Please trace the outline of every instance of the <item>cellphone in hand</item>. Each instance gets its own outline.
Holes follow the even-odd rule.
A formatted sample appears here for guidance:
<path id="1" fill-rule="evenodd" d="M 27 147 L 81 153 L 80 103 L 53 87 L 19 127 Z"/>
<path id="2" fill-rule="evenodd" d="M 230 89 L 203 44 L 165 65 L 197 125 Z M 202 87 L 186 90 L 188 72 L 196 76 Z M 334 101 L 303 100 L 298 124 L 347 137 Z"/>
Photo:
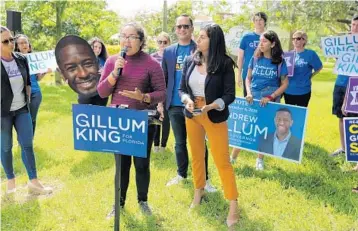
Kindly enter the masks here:
<path id="1" fill-rule="evenodd" d="M 193 113 L 194 116 L 199 115 L 203 112 L 202 111 L 201 109 L 195 109 L 194 108 Z"/>

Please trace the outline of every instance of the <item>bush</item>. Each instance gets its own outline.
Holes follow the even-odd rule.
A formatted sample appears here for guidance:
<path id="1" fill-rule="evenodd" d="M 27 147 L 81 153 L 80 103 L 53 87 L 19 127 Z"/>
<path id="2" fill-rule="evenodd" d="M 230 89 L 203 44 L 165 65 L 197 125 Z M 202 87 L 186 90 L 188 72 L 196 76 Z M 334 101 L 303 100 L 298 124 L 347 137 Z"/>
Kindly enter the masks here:
<path id="1" fill-rule="evenodd" d="M 110 56 L 113 55 L 118 54 L 120 51 L 120 46 L 118 45 L 106 45 L 107 51 Z"/>

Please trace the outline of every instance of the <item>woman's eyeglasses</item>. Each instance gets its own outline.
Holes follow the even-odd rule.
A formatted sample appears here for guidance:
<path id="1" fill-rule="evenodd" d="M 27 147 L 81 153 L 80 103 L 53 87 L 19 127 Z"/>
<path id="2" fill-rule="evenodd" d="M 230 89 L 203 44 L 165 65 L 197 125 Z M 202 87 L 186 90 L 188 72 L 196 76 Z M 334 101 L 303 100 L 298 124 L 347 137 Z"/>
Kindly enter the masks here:
<path id="1" fill-rule="evenodd" d="M 158 40 L 157 42 L 160 46 L 162 44 L 167 45 L 168 43 L 168 41 L 164 41 Z"/>
<path id="2" fill-rule="evenodd" d="M 292 38 L 293 42 L 295 40 L 301 41 L 299 40 L 304 40 L 304 38 L 302 37 L 295 37 L 297 38 Z"/>
<path id="3" fill-rule="evenodd" d="M 14 38 L 11 38 L 7 39 L 3 41 L 2 40 L 2 44 L 5 44 L 6 45 L 10 43 L 10 42 L 13 43 L 14 43 Z"/>
<path id="4" fill-rule="evenodd" d="M 120 35 L 119 38 L 124 41 L 124 40 L 128 40 L 127 39 L 132 42 L 138 39 L 141 39 L 137 36 L 133 35 L 128 36 L 122 35 Z"/>
<path id="5" fill-rule="evenodd" d="M 180 30 L 180 29 L 184 28 L 185 29 L 189 29 L 190 27 L 190 25 L 182 24 L 184 25 L 176 25 L 176 28 Z"/>

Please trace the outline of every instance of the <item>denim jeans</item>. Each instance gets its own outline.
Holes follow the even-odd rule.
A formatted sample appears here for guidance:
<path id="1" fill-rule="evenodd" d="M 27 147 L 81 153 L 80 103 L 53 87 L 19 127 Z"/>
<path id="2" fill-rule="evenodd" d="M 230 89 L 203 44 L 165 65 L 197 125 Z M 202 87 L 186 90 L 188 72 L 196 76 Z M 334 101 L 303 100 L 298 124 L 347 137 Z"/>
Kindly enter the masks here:
<path id="1" fill-rule="evenodd" d="M 33 130 L 33 134 L 35 134 L 36 122 L 36 120 L 38 112 L 42 99 L 42 95 L 41 91 L 39 91 L 31 94 L 30 109 L 30 113 L 32 121 Z"/>
<path id="2" fill-rule="evenodd" d="M 189 161 L 188 157 L 187 140 L 187 133 L 186 128 L 185 117 L 183 111 L 183 107 L 174 106 L 169 108 L 168 113 L 173 131 L 175 139 L 175 151 L 178 170 L 177 171 L 178 175 L 184 178 L 187 178 L 188 165 Z M 206 179 L 208 179 L 208 151 L 206 146 L 205 160 L 206 168 Z"/>
<path id="3" fill-rule="evenodd" d="M 29 180 L 37 178 L 37 175 L 35 159 L 33 148 L 33 130 L 30 113 L 25 105 L 24 107 L 15 111 L 10 112 L 9 115 L 1 117 L 1 161 L 8 180 L 15 178 L 13 167 L 13 155 L 12 150 L 13 142 L 12 138 L 13 136 L 12 132 L 14 126 L 17 133 L 18 139 L 21 146 L 22 152 L 22 160 L 24 164 L 28 174 Z"/>
<path id="4" fill-rule="evenodd" d="M 259 90 L 251 89 L 252 94 L 253 98 L 254 99 L 259 100 L 264 97 L 270 95 L 276 91 L 279 87 L 274 87 L 268 86 L 263 89 Z M 275 98 L 274 102 L 280 102 L 281 96 Z"/>

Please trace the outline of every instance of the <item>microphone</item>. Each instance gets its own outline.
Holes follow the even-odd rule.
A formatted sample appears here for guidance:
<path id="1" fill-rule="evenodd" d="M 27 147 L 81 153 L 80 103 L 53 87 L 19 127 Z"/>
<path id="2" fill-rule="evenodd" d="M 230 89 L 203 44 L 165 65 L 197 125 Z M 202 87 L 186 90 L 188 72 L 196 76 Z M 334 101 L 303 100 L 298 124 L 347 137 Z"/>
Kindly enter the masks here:
<path id="1" fill-rule="evenodd" d="M 125 59 L 127 50 L 129 49 L 125 46 L 121 51 L 120 54 L 121 57 Z M 118 77 L 121 76 L 122 72 L 122 69 L 124 68 L 118 68 Z"/>

